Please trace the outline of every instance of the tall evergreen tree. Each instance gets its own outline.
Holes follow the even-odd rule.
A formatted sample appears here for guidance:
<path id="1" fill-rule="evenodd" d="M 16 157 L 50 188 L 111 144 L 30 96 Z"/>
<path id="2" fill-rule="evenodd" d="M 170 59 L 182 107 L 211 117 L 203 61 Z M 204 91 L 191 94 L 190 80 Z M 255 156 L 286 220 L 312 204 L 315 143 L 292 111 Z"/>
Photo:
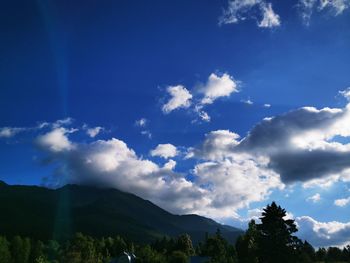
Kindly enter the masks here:
<path id="1" fill-rule="evenodd" d="M 14 236 L 11 242 L 11 251 L 13 262 L 14 263 L 27 263 L 29 260 L 30 253 L 31 247 L 31 243 L 29 238 L 23 238 L 23 239 L 19 236 Z"/>
<path id="2" fill-rule="evenodd" d="M 183 234 L 178 237 L 177 244 L 176 246 L 177 250 L 181 251 L 187 255 L 188 256 L 194 255 L 194 251 L 195 253 L 193 246 L 190 236 L 187 234 Z"/>
<path id="3" fill-rule="evenodd" d="M 240 263 L 254 263 L 258 262 L 257 254 L 258 250 L 258 233 L 256 224 L 254 220 L 250 220 L 248 228 L 244 235 L 238 237 L 237 241 L 236 242 L 236 246 L 237 256 Z"/>
<path id="4" fill-rule="evenodd" d="M 297 232 L 297 228 L 294 220 L 290 219 L 285 219 L 287 210 L 283 209 L 274 202 L 272 202 L 270 206 L 269 204 L 263 211 L 261 219 L 261 224 L 257 224 L 257 229 L 259 233 L 259 262 L 265 263 L 296 262 L 295 256 L 295 252 L 301 242 L 298 238 L 292 235 L 293 233 Z"/>

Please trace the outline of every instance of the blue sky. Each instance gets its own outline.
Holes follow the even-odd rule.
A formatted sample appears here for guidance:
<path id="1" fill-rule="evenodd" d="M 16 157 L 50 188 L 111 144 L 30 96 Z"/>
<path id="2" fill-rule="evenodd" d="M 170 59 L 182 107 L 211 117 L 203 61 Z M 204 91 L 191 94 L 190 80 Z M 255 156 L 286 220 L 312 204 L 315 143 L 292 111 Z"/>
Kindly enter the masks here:
<path id="1" fill-rule="evenodd" d="M 198 213 L 235 226 L 245 227 L 248 218 L 254 218 L 267 203 L 275 200 L 288 210 L 298 223 L 301 235 L 316 246 L 345 245 L 350 238 L 350 178 L 349 109 L 350 27 L 350 3 L 346 0 L 305 0 L 275 1 L 261 0 L 223 1 L 106 1 L 101 2 L 53 1 L 14 1 L 1 3 L 0 124 L 0 179 L 11 184 L 37 184 L 57 187 L 66 183 L 93 184 L 117 188 L 135 193 L 175 213 Z"/>

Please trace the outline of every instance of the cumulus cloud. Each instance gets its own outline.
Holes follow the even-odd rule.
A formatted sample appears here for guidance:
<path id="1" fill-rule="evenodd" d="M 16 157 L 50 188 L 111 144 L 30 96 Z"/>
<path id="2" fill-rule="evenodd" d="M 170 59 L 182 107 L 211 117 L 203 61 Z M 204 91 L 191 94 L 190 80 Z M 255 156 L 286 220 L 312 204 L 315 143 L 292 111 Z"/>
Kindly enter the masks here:
<path id="1" fill-rule="evenodd" d="M 172 97 L 170 99 L 167 103 L 162 106 L 162 109 L 164 113 L 169 113 L 174 110 L 180 108 L 186 108 L 190 107 L 191 103 L 192 95 L 185 87 L 181 85 L 176 85 L 178 86 L 169 86 L 167 89 L 168 94 Z"/>
<path id="2" fill-rule="evenodd" d="M 238 86 L 235 80 L 229 75 L 225 73 L 221 75 L 221 76 L 214 73 L 210 74 L 210 75 L 206 84 L 202 85 L 199 89 L 200 92 L 203 93 L 204 97 L 201 101 L 201 104 L 211 104 L 217 99 L 221 97 L 227 97 L 231 95 L 231 93 L 239 92 L 238 91 Z"/>
<path id="3" fill-rule="evenodd" d="M 263 107 L 268 108 L 272 107 L 271 106 L 271 104 L 265 103 L 263 106 Z"/>
<path id="4" fill-rule="evenodd" d="M 248 19 L 252 19 L 256 20 L 259 27 L 268 28 L 278 27 L 281 24 L 279 15 L 272 9 L 272 4 L 264 0 L 229 0 L 227 9 L 225 9 L 222 15 L 219 19 L 219 25 L 226 24 L 235 24 Z"/>
<path id="5" fill-rule="evenodd" d="M 303 216 L 295 218 L 299 228 L 298 236 L 309 241 L 312 245 L 317 247 L 334 246 L 343 246 L 349 242 L 350 230 L 350 222 L 343 223 L 335 221 L 325 222 L 320 222 L 308 216 Z"/>
<path id="6" fill-rule="evenodd" d="M 328 13 L 334 16 L 337 16 L 343 13 L 346 9 L 350 7 L 350 2 L 347 0 L 300 0 L 299 5 L 301 16 L 304 22 L 308 25 L 312 16 L 315 11 L 318 12 L 324 11 L 325 10 L 330 12 Z"/>
<path id="7" fill-rule="evenodd" d="M 340 199 L 336 199 L 334 202 L 334 205 L 341 207 L 343 207 L 349 204 L 350 202 L 350 197 L 346 198 Z"/>
<path id="8" fill-rule="evenodd" d="M 74 146 L 72 142 L 69 139 L 67 135 L 67 134 L 77 131 L 75 130 L 66 130 L 68 129 L 61 127 L 57 127 L 59 128 L 55 128 L 47 133 L 44 134 L 37 137 L 36 142 L 37 145 L 43 149 L 53 152 L 61 152 L 71 150 Z"/>
<path id="9" fill-rule="evenodd" d="M 192 158 L 194 157 L 199 159 L 210 160 L 222 160 L 227 157 L 232 156 L 234 149 L 239 143 L 239 135 L 228 130 L 217 130 L 209 133 L 205 135 L 205 139 L 202 144 L 194 148 L 190 148 L 187 154 L 186 158 Z"/>
<path id="10" fill-rule="evenodd" d="M 240 140 L 238 135 L 229 131 L 217 131 L 209 133 L 203 143 L 189 150 L 188 157 L 198 157 L 211 159 L 220 157 L 220 159 L 237 156 L 243 154 L 256 159 L 263 158 L 266 162 L 266 168 L 271 170 L 279 175 L 284 183 L 303 182 L 308 182 L 312 180 L 324 179 L 333 180 L 350 180 L 350 173 L 349 175 L 350 162 L 349 158 L 350 152 L 350 144 L 338 142 L 334 139 L 338 136 L 350 137 L 350 128 L 348 124 L 350 121 L 350 106 L 348 105 L 344 108 L 340 108 L 332 109 L 328 108 L 318 109 L 311 107 L 305 107 L 274 117 L 266 118 L 256 125 L 245 137 Z"/>
<path id="11" fill-rule="evenodd" d="M 268 197 L 273 188 L 283 189 L 284 185 L 281 182 L 278 174 L 271 170 L 267 169 L 267 159 L 261 158 L 254 158 L 251 154 L 235 153 L 235 149 L 240 142 L 238 134 L 225 130 L 217 130 L 207 134 L 203 143 L 196 147 L 190 148 L 187 154 L 186 158 L 195 158 L 203 161 L 195 166 L 193 172 L 200 184 L 205 185 L 212 196 L 212 207 L 220 207 L 220 215 L 227 216 L 234 210 L 241 208 L 246 207 L 253 202 L 261 201 Z"/>
<path id="12" fill-rule="evenodd" d="M 316 194 L 307 198 L 306 200 L 311 202 L 316 203 L 320 201 L 321 199 L 321 197 L 319 193 L 316 193 Z"/>
<path id="13" fill-rule="evenodd" d="M 206 110 L 204 109 L 207 105 L 212 104 L 218 99 L 224 97 L 229 97 L 233 93 L 239 92 L 238 85 L 239 87 L 239 81 L 235 80 L 233 77 L 226 73 L 221 74 L 211 73 L 208 78 L 207 83 L 201 83 L 195 86 L 192 93 L 188 90 L 183 85 L 171 86 L 167 87 L 167 91 L 171 96 L 170 100 L 162 106 L 163 113 L 167 114 L 178 108 L 185 108 L 191 113 L 196 115 L 196 119 L 193 120 L 192 123 L 201 122 L 210 122 L 211 118 Z"/>
<path id="14" fill-rule="evenodd" d="M 269 157 L 269 167 L 279 174 L 284 182 L 305 181 L 331 175 L 335 173 L 339 173 L 350 167 L 350 163 L 348 159 L 350 151 L 349 145 L 340 143 L 332 140 L 335 136 L 342 136 L 346 137 L 350 135 L 350 128 L 347 124 L 350 120 L 349 105 L 342 109 L 335 109 L 325 108 L 320 110 L 310 107 L 306 107 L 295 110 L 285 114 L 264 120 L 253 128 L 236 149 L 245 152 L 251 152 L 258 155 L 263 155 Z"/>
<path id="15" fill-rule="evenodd" d="M 263 168 L 265 167 L 255 160 L 240 156 L 235 158 L 213 161 L 206 161 L 196 165 L 194 169 L 194 175 L 197 176 L 198 183 L 205 185 L 209 192 L 208 194 L 211 198 L 211 207 L 206 207 L 207 211 L 212 208 L 219 209 L 221 217 L 227 217 L 232 216 L 232 211 L 236 211 L 237 209 L 246 207 L 251 203 L 265 200 L 269 195 L 273 189 L 277 188 L 282 189 L 283 187 L 277 174 L 270 170 Z"/>
<path id="16" fill-rule="evenodd" d="M 154 149 L 150 151 L 151 156 L 158 156 L 166 159 L 177 156 L 178 151 L 177 153 L 177 149 L 174 145 L 167 143 L 169 144 L 160 144 Z"/>
<path id="17" fill-rule="evenodd" d="M 70 141 L 69 134 L 76 131 L 62 127 L 52 129 L 36 138 L 36 143 L 47 155 L 47 159 L 51 160 L 50 164 L 54 164 L 57 168 L 52 176 L 45 178 L 44 183 L 48 186 L 57 187 L 67 183 L 93 185 L 104 187 L 112 187 L 139 195 L 174 213 L 195 213 L 216 218 L 226 218 L 235 215 L 237 209 L 248 206 L 252 202 L 264 200 L 270 193 L 272 189 L 284 187 L 279 181 L 279 176 L 272 171 L 265 169 L 264 160 L 257 161 L 242 155 L 238 155 L 229 159 L 224 157 L 225 153 L 229 154 L 231 146 L 238 143 L 239 136 L 226 130 L 212 132 L 206 137 L 207 142 L 203 148 L 208 154 L 198 158 L 204 161 L 196 164 L 191 172 L 194 179 L 186 179 L 187 173 L 183 174 L 174 172 L 177 162 L 171 159 L 161 166 L 154 162 L 140 157 L 124 142 L 115 138 L 108 140 L 97 140 L 90 143 L 82 143 Z M 161 144 L 151 151 L 151 155 L 162 157 L 166 159 L 176 156 L 178 152 L 177 148 L 170 144 Z M 215 154 L 210 152 L 216 150 Z"/>
<path id="18" fill-rule="evenodd" d="M 169 170 L 173 170 L 175 167 L 177 163 L 175 163 L 177 162 L 173 160 L 169 160 L 163 167 L 164 169 Z"/>
<path id="19" fill-rule="evenodd" d="M 205 196 L 206 190 L 201 188 L 193 182 L 187 180 L 180 174 L 175 174 L 173 171 L 177 162 L 170 160 L 162 167 L 151 161 L 140 158 L 133 150 L 129 148 L 125 142 L 115 138 L 108 140 L 98 140 L 88 144 L 79 143 L 75 143 L 73 148 L 71 142 L 69 142 L 65 131 L 60 128 L 40 137 L 41 147 L 48 154 L 50 158 L 56 162 L 57 170 L 51 177 L 45 178 L 44 183 L 49 186 L 53 187 L 57 187 L 68 183 L 86 185 L 93 185 L 103 187 L 111 187 L 136 194 L 157 204 L 175 213 L 184 213 L 201 210 L 199 208 L 205 207 L 208 202 Z M 65 145 L 57 149 L 59 143 Z"/>

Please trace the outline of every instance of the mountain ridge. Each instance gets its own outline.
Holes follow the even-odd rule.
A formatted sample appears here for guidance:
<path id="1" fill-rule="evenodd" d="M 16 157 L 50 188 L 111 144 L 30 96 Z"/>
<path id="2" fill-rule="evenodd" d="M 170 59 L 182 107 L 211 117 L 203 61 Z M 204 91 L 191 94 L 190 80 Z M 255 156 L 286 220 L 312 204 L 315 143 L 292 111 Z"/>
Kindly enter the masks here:
<path id="1" fill-rule="evenodd" d="M 18 234 L 45 240 L 52 239 L 66 239 L 76 232 L 82 232 L 96 237 L 120 235 L 136 242 L 150 242 L 165 236 L 174 236 L 185 233 L 189 234 L 195 244 L 204 239 L 206 233 L 213 234 L 218 228 L 223 236 L 232 242 L 241 234 L 242 230 L 226 225 L 220 224 L 211 219 L 194 214 L 184 215 L 175 215 L 136 195 L 111 188 L 97 188 L 92 186 L 66 185 L 57 189 L 51 189 L 39 186 L 9 185 L 0 180 L 0 234 L 11 236 Z"/>

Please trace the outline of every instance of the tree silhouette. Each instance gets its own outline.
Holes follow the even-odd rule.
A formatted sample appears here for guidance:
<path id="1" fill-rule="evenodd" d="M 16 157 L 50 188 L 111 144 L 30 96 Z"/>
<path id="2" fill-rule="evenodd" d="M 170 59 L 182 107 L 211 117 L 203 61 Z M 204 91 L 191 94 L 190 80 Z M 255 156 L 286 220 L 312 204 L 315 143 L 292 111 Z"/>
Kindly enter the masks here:
<path id="1" fill-rule="evenodd" d="M 260 219 L 262 223 L 257 225 L 257 229 L 259 233 L 258 241 L 259 247 L 259 262 L 268 263 L 291 262 L 295 262 L 296 250 L 300 246 L 301 242 L 298 238 L 292 235 L 294 233 L 298 231 L 293 219 L 285 219 L 287 210 L 283 209 L 274 202 L 273 202 L 265 208 Z"/>
<path id="2" fill-rule="evenodd" d="M 257 254 L 258 250 L 258 235 L 257 226 L 254 219 L 249 222 L 248 229 L 244 235 L 238 237 L 237 241 L 236 242 L 236 246 L 237 256 L 240 263 L 254 263 L 258 262 Z"/>

